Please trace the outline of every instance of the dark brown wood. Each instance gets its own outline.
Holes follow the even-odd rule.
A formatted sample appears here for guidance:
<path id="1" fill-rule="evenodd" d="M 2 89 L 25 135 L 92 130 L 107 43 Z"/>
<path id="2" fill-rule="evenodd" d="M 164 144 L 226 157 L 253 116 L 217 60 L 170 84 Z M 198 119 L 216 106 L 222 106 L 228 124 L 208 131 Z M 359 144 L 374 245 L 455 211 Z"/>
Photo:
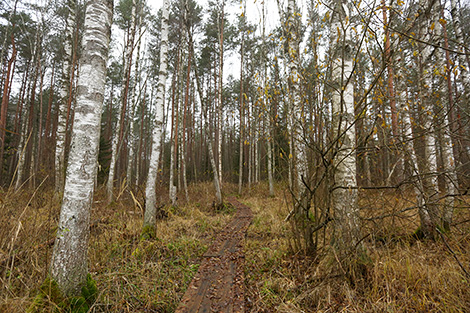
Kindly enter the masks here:
<path id="1" fill-rule="evenodd" d="M 4 83 L 4 87 L 1 107 L 0 114 L 0 180 L 2 179 L 3 169 L 3 160 L 5 144 L 7 123 L 6 124 L 9 101 L 9 97 L 11 88 L 10 82 L 13 77 L 14 68 L 16 63 L 16 58 L 17 52 L 15 44 L 14 36 L 12 34 L 11 38 L 12 42 L 12 54 L 8 63 L 6 71 L 6 77 Z"/>
<path id="2" fill-rule="evenodd" d="M 243 251 L 245 235 L 253 216 L 250 208 L 244 205 L 233 198 L 227 199 L 237 210 L 236 215 L 228 225 L 219 233 L 206 253 L 198 271 L 189 286 L 175 313 L 203 312 L 245 312 L 244 307 L 244 251 Z"/>

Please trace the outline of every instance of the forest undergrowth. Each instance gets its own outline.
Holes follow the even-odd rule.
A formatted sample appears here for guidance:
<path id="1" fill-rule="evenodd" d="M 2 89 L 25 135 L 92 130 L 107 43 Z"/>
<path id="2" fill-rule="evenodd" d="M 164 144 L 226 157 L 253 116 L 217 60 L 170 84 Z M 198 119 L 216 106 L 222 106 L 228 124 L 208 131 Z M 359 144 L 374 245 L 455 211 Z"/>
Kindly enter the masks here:
<path id="1" fill-rule="evenodd" d="M 332 260 L 327 258 L 329 236 L 325 236 L 316 254 L 308 256 L 292 248 L 293 235 L 289 223 L 284 221 L 288 213 L 288 197 L 282 186 L 278 186 L 276 196 L 270 199 L 266 184 L 258 184 L 239 199 L 253 209 L 254 219 L 247 233 L 245 266 L 246 282 L 246 312 L 466 312 L 470 306 L 469 280 L 458 262 L 468 271 L 470 267 L 470 198 L 460 199 L 452 231 L 444 234 L 445 240 L 427 241 L 418 240 L 412 236 L 419 224 L 416 209 L 412 209 L 411 195 L 405 192 L 377 191 L 361 192 L 360 203 L 362 208 L 364 243 L 371 259 L 363 278 L 352 283 L 347 281 Z M 229 207 L 216 211 L 213 207 L 213 188 L 211 183 L 200 183 L 189 186 L 190 202 L 186 205 L 182 199 L 179 208 L 164 207 L 157 228 L 157 240 L 141 240 L 141 232 L 144 200 L 142 190 L 117 190 L 118 199 L 107 206 L 103 189 L 96 193 L 91 216 L 89 256 L 89 269 L 98 286 L 98 297 L 90 312 L 173 312 L 197 269 L 213 237 L 233 217 L 233 210 Z M 37 190 L 13 192 L 0 191 L 0 312 L 27 312 L 47 274 L 60 207 L 52 189 L 44 185 Z M 235 194 L 237 186 L 224 184 L 226 195 Z M 57 307 L 51 302 L 45 312 L 58 312 Z M 166 194 L 166 189 L 162 188 L 158 194 Z M 161 203 L 169 203 L 168 199 L 162 198 Z"/>

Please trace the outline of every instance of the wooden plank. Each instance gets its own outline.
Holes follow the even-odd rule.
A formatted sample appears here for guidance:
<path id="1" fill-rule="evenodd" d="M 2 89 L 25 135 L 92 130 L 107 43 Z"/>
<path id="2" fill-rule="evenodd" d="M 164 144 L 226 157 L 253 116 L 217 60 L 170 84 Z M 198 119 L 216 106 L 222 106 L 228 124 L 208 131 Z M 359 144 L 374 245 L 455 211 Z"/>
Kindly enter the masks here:
<path id="1" fill-rule="evenodd" d="M 243 250 L 245 234 L 251 222 L 253 216 L 250 208 L 244 205 L 232 198 L 228 200 L 233 204 L 237 211 L 234 217 L 218 235 L 214 240 L 212 245 L 205 254 L 201 266 L 190 284 L 178 307 L 175 312 L 180 313 L 199 312 L 197 313 L 210 312 L 216 312 L 237 313 L 244 312 L 244 255 Z"/>

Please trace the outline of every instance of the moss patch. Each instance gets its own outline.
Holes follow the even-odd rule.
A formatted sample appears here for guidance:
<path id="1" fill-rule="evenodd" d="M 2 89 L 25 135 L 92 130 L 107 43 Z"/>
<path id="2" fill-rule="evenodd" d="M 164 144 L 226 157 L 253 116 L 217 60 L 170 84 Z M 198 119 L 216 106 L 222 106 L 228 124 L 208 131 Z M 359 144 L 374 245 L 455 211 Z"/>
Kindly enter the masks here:
<path id="1" fill-rule="evenodd" d="M 64 296 L 60 290 L 58 284 L 53 279 L 49 277 L 44 281 L 39 290 L 38 295 L 34 298 L 33 302 L 27 311 L 29 313 L 44 312 L 50 307 L 55 307 L 54 311 L 74 313 L 86 313 L 94 303 L 96 299 L 98 291 L 96 281 L 92 279 L 91 275 L 88 274 L 85 286 L 81 287 L 81 293 L 79 296 L 69 297 Z"/>
<path id="2" fill-rule="evenodd" d="M 145 225 L 143 228 L 141 235 L 141 240 L 145 240 L 156 239 L 156 231 L 155 226 L 149 225 Z"/>

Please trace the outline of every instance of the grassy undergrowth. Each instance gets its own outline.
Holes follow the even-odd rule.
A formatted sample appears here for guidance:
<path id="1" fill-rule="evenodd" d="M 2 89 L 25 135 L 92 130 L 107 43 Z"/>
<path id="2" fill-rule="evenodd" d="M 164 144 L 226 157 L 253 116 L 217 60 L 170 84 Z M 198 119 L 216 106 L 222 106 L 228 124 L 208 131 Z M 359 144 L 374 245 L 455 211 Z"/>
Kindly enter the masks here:
<path id="1" fill-rule="evenodd" d="M 252 208 L 255 216 L 247 234 L 245 267 L 246 279 L 246 312 L 467 312 L 470 305 L 470 293 L 469 282 L 453 255 L 442 241 L 417 241 L 410 236 L 419 226 L 416 209 L 405 209 L 413 206 L 413 197 L 406 193 L 378 192 L 361 193 L 364 241 L 372 260 L 366 277 L 352 286 L 325 257 L 328 247 L 328 237 L 320 244 L 316 256 L 307 256 L 292 249 L 292 229 L 284 220 L 287 215 L 286 195 L 279 186 L 276 197 L 269 197 L 267 186 L 260 184 L 247 191 L 240 200 Z M 213 237 L 233 216 L 232 209 L 217 211 L 212 208 L 214 198 L 212 183 L 190 185 L 190 203 L 176 208 L 164 207 L 165 217 L 157 222 L 157 239 L 141 240 L 143 192 L 123 192 L 118 200 L 105 206 L 105 195 L 101 190 L 96 193 L 91 219 L 91 232 L 89 252 L 89 270 L 97 285 L 97 300 L 88 312 L 173 312 L 199 266 L 202 254 L 206 251 Z M 51 190 L 44 187 L 36 192 L 0 193 L 0 312 L 25 312 L 33 301 L 47 274 L 59 212 L 59 205 Z M 463 265 L 470 270 L 470 222 L 469 199 L 462 199 L 456 212 L 455 224 L 450 233 L 445 234 L 447 242 Z M 46 306 L 45 312 L 62 312 L 45 298 Z M 226 194 L 234 194 L 238 187 L 224 184 Z"/>
<path id="2" fill-rule="evenodd" d="M 366 276 L 354 286 L 346 282 L 336 267 L 325 261 L 328 241 L 315 257 L 307 256 L 292 251 L 292 232 L 284 220 L 288 213 L 283 195 L 272 198 L 258 196 L 267 192 L 262 185 L 258 193 L 253 193 L 245 199 L 245 203 L 253 209 L 255 216 L 254 222 L 248 231 L 246 247 L 247 312 L 468 312 L 470 307 L 470 294 L 469 281 L 452 254 L 442 241 L 418 241 L 410 236 L 419 224 L 416 210 L 405 210 L 410 204 L 407 195 L 392 193 L 361 193 L 361 201 L 364 235 L 368 235 L 364 241 L 372 261 Z M 447 242 L 463 265 L 470 270 L 470 225 L 469 198 L 460 201 L 451 233 L 444 234 Z"/>
<path id="3" fill-rule="evenodd" d="M 130 194 L 123 193 L 120 198 L 107 207 L 105 203 L 106 196 L 99 190 L 96 196 L 91 216 L 91 233 L 89 251 L 89 270 L 97 284 L 98 291 L 97 300 L 88 312 L 173 312 L 199 266 L 202 254 L 206 251 L 214 234 L 222 228 L 231 218 L 231 212 L 227 211 L 215 212 L 211 207 L 211 184 L 200 184 L 191 188 L 191 199 L 198 199 L 187 205 L 183 204 L 177 208 L 164 208 L 167 217 L 157 222 L 157 240 L 141 240 L 142 222 L 143 212 Z M 0 245 L 0 312 L 25 312 L 34 300 L 42 283 L 46 280 L 52 249 L 52 243 L 60 209 L 52 191 L 46 188 L 39 190 L 32 198 L 32 193 L 22 192 L 15 194 L 1 194 Z M 55 303 L 47 303 L 48 299 L 42 299 L 45 304 L 44 312 L 61 312 Z M 143 202 L 136 192 L 134 196 L 139 203 Z"/>

